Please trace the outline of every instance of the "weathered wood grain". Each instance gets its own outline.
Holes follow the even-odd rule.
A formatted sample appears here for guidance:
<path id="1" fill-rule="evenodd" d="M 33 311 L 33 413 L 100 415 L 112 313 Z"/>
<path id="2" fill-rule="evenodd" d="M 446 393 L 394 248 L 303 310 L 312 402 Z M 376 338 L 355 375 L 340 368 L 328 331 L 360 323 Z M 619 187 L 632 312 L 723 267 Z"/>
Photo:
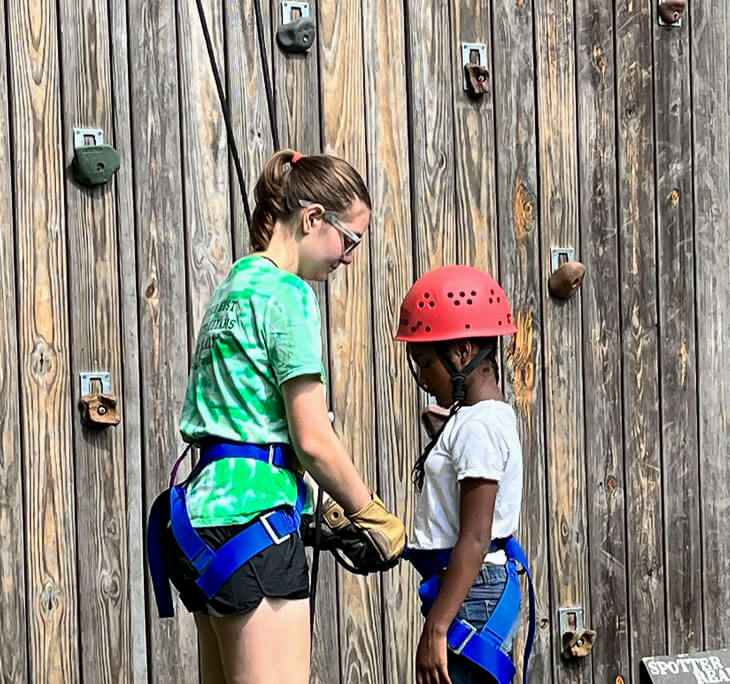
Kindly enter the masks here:
<path id="1" fill-rule="evenodd" d="M 229 188 L 227 133 L 197 9 L 194 2 L 178 4 L 178 37 L 181 81 L 182 143 L 184 154 L 184 209 L 187 252 L 187 263 L 189 327 L 189 344 L 192 349 L 212 292 L 228 272 L 232 259 L 232 245 L 230 225 L 230 190 L 236 191 L 237 185 Z M 214 48 L 215 58 L 223 79 L 224 67 L 222 3 L 205 0 L 202 4 Z"/>
<path id="2" fill-rule="evenodd" d="M 278 47 L 275 40 L 271 40 L 271 52 L 273 65 L 279 137 L 282 147 L 290 147 L 306 155 L 319 152 L 321 143 L 320 128 L 318 74 L 318 47 L 316 42 L 308 53 L 304 54 L 287 53 Z M 282 23 L 282 3 L 278 0 L 271 0 L 271 28 L 274 35 Z M 310 15 L 317 26 L 319 11 L 317 2 L 313 0 L 309 2 Z"/>
<path id="3" fill-rule="evenodd" d="M 551 585 L 554 612 L 563 605 L 582 605 L 589 615 L 586 500 L 580 294 L 567 301 L 545 299 L 543 311 L 543 342 L 545 350 L 545 397 Z M 577 148 L 574 46 L 574 3 L 566 0 L 547 2 L 539 0 L 534 3 L 537 79 L 540 226 L 543 272 L 550 275 L 550 248 L 573 246 L 579 259 Z M 566 665 L 559 658 L 561 638 L 557 616 L 553 614 L 553 653 L 556 682 L 591 682 L 593 674 L 585 661 Z"/>
<path id="4" fill-rule="evenodd" d="M 122 332 L 122 373 L 120 393 L 123 422 L 119 427 L 124 433 L 127 511 L 128 582 L 129 620 L 131 627 L 131 681 L 137 684 L 148 681 L 147 645 L 148 621 L 146 613 L 145 584 L 147 575 L 144 548 L 144 521 L 146 509 L 143 493 L 140 380 L 139 373 L 138 299 L 136 260 L 134 194 L 131 127 L 127 9 L 126 3 L 112 2 L 110 6 L 111 56 L 113 115 L 115 146 L 120 155 L 121 165 L 115 179 L 119 272 L 119 301 Z"/>
<path id="5" fill-rule="evenodd" d="M 693 181 L 696 255 L 696 287 L 700 480 L 703 552 L 704 648 L 711 649 L 723 647 L 730 638 L 730 622 L 727 617 L 730 600 L 730 537 L 727 532 L 730 521 L 730 462 L 728 449 L 730 388 L 730 317 L 727 312 L 730 295 L 730 147 L 727 132 L 730 122 L 730 49 L 727 38 L 730 27 L 725 5 L 720 1 L 691 4 L 690 24 L 692 55 L 692 102 L 694 165 L 695 176 Z"/>
<path id="6" fill-rule="evenodd" d="M 139 330 L 145 496 L 147 512 L 156 494 L 166 486 L 170 467 L 179 448 L 178 424 L 179 412 L 186 385 L 188 349 L 186 328 L 178 323 L 186 310 L 185 287 L 184 235 L 182 197 L 179 91 L 174 3 L 137 1 L 129 5 L 131 99 L 137 235 L 136 235 L 139 300 Z M 150 615 L 149 672 L 154 682 L 197 682 L 197 644 L 193 621 L 179 603 L 175 620 L 157 620 L 151 595 L 147 595 Z"/>
<path id="7" fill-rule="evenodd" d="M 407 69 L 407 86 L 409 109 L 411 180 L 411 207 L 414 234 L 415 256 L 415 278 L 434 268 L 456 262 L 456 226 L 454 192 L 454 141 L 452 95 L 452 48 L 450 41 L 448 2 L 408 0 L 406 7 L 406 23 L 408 36 Z"/>
<path id="8" fill-rule="evenodd" d="M 628 549 L 628 573 L 630 616 L 630 652 L 632 660 L 632 677 L 637 677 L 640 657 L 663 652 L 666 647 L 664 586 L 665 568 L 662 540 L 662 522 L 657 317 L 656 231 L 654 175 L 654 119 L 652 89 L 652 46 L 647 37 L 651 35 L 651 9 L 649 5 L 620 0 L 616 6 L 616 51 L 618 134 L 618 167 L 621 323 L 622 327 L 624 440 L 626 487 L 627 529 L 632 536 Z"/>
<path id="9" fill-rule="evenodd" d="M 505 367 L 505 394 L 515 408 L 521 437 L 524 467 L 523 508 L 519 538 L 528 555 L 535 583 L 538 628 L 530 666 L 530 678 L 537 682 L 552 682 L 551 641 L 552 612 L 550 603 L 545 454 L 541 284 L 543 280 L 538 226 L 535 62 L 533 42 L 524 38 L 533 36 L 533 17 L 531 4 L 500 0 L 493 5 L 492 75 L 496 126 L 495 152 L 497 157 L 496 202 L 499 233 L 499 259 L 500 281 L 511 302 L 518 328 Z M 526 613 L 523 613 L 523 626 L 515 649 L 521 664 L 526 628 Z"/>
<path id="10" fill-rule="evenodd" d="M 130 680 L 137 684 L 148 682 L 147 644 L 148 627 L 151 621 L 146 617 L 145 585 L 147 574 L 144 550 L 144 519 L 147 511 L 143 493 L 140 378 L 139 373 L 138 299 L 136 257 L 134 196 L 131 127 L 127 9 L 126 3 L 111 2 L 110 7 L 112 92 L 113 102 L 113 122 L 115 146 L 120 155 L 121 165 L 115 179 L 119 272 L 119 302 L 122 333 L 122 374 L 120 390 L 122 421 L 118 429 L 123 429 L 125 451 L 127 523 L 129 620 L 131 627 L 132 671 Z"/>
<path id="11" fill-rule="evenodd" d="M 71 386 L 69 381 L 68 278 L 64 213 L 59 61 L 56 4 L 34 2 L 23 3 L 13 0 L 7 4 L 10 103 L 13 123 L 11 143 L 13 147 L 17 266 L 18 273 L 19 365 L 25 525 L 27 631 L 30 681 L 69 682 L 79 679 L 74 488 L 71 419 Z"/>
<path id="12" fill-rule="evenodd" d="M 372 336 L 367 333 L 371 323 L 369 235 L 354 256 L 353 264 L 334 273 L 328 284 L 332 406 L 336 418 L 335 425 L 363 478 L 373 485 L 377 482 L 374 397 L 372 391 Z M 319 47 L 324 151 L 344 158 L 365 176 L 367 167 L 365 128 L 365 112 L 362 58 L 362 20 L 360 3 L 355 0 L 337 1 L 320 1 Z M 380 581 L 376 578 L 364 578 L 346 573 L 341 575 L 339 586 L 341 682 L 381 682 L 383 665 Z"/>
<path id="13" fill-rule="evenodd" d="M 692 185 L 690 42 L 686 17 L 681 30 L 659 26 L 656 12 L 652 18 L 654 41 L 654 74 L 657 210 L 660 395 L 661 399 L 662 491 L 664 515 L 663 534 L 666 553 L 666 603 L 667 647 L 670 654 L 702 649 L 702 597 L 699 477 L 697 465 L 698 437 L 696 344 L 694 282 L 695 274 Z"/>
<path id="14" fill-rule="evenodd" d="M 124 447 L 122 430 L 113 428 L 98 431 L 83 427 L 76 412 L 74 419 L 75 485 L 81 495 L 76 498 L 79 564 L 78 579 L 80 633 L 80 666 L 82 679 L 98 682 L 127 681 L 131 679 L 131 629 L 129 607 Z M 110 372 L 113 384 L 112 392 L 119 396 L 122 360 L 117 242 L 114 185 L 110 184 L 91 190 L 78 185 L 68 176 L 66 184 L 66 203 L 69 287 L 72 389 L 75 400 L 81 395 L 79 374 L 85 372 Z M 67 166 L 73 158 L 72 125 L 103 129 L 106 143 L 113 144 L 112 89 L 109 56 L 109 19 L 106 5 L 85 0 L 81 2 L 59 2 L 64 73 L 75 75 L 62 90 L 63 119 L 66 123 L 64 134 Z"/>
<path id="15" fill-rule="evenodd" d="M 576 7 L 576 48 L 580 198 L 581 253 L 587 272 L 582 288 L 584 382 L 585 394 L 586 455 L 591 607 L 590 625 L 599 635 L 592 651 L 594 679 L 598 682 L 630 681 L 627 619 L 625 500 L 621 400 L 621 343 L 619 319 L 619 291 L 616 181 L 614 14 L 611 6 L 597 0 L 581 0 Z"/>
<path id="16" fill-rule="evenodd" d="M 486 44 L 487 50 L 487 65 L 491 76 L 493 72 L 493 56 L 491 34 L 490 0 L 451 0 L 451 79 L 453 98 L 455 165 L 455 209 L 458 262 L 481 268 L 498 278 L 497 227 L 495 168 L 494 83 L 490 81 L 489 92 L 477 98 L 471 98 L 463 89 L 463 69 L 461 47 L 462 42 Z"/>
<path id="17" fill-rule="evenodd" d="M 15 267 L 16 255 L 14 214 L 10 122 L 5 14 L 4 2 L 0 14 L 0 115 L 0 217 L 0 259 L 0 433 L 0 538 L 0 585 L 3 589 L 0 599 L 0 630 L 4 637 L 0 641 L 0 681 L 15 682 L 28 681 L 28 661 L 26 621 L 25 582 L 22 463 L 18 373 L 18 312 L 16 304 L 16 280 Z"/>
<path id="18" fill-rule="evenodd" d="M 370 253 L 373 275 L 371 290 L 374 340 L 373 357 L 377 439 L 378 491 L 391 510 L 405 521 L 407 530 L 411 531 L 414 506 L 410 469 L 418 454 L 418 390 L 409 373 L 404 344 L 392 341 L 399 319 L 400 302 L 412 283 L 413 253 L 409 196 L 408 134 L 404 16 L 402 4 L 391 0 L 363 4 L 364 56 L 368 162 L 368 180 L 374 208 L 371 230 Z M 416 576 L 409 563 L 401 563 L 399 567 L 383 575 L 383 641 L 385 681 L 391 683 L 415 681 L 415 650 L 421 626 Z"/>
<path id="19" fill-rule="evenodd" d="M 258 47 L 253 0 L 224 3 L 225 19 L 225 42 L 227 53 L 226 67 L 228 83 L 228 98 L 235 137 L 237 142 L 251 209 L 253 211 L 253 189 L 265 162 L 273 151 L 273 146 L 261 63 Z M 230 187 L 231 191 L 234 260 L 249 252 L 249 237 L 237 178 L 231 163 Z M 269 15 L 269 3 L 261 2 L 263 18 L 267 27 L 271 26 Z M 271 56 L 270 29 L 266 28 L 267 55 Z"/>

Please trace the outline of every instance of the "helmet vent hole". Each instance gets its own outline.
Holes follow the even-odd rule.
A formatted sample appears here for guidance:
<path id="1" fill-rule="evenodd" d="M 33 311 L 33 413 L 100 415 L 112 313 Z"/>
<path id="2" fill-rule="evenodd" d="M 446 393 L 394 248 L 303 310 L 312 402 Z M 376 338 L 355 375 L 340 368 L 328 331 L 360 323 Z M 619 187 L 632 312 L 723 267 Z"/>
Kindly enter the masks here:
<path id="1" fill-rule="evenodd" d="M 501 302 L 501 298 L 499 297 L 497 297 L 496 300 L 498 303 Z"/>
<path id="2" fill-rule="evenodd" d="M 472 328 L 471 327 L 471 326 L 468 322 L 466 325 L 465 323 L 465 328 L 468 329 Z"/>
<path id="3" fill-rule="evenodd" d="M 426 332 L 430 332 L 431 330 L 430 326 L 426 326 L 425 329 Z"/>
<path id="4" fill-rule="evenodd" d="M 429 299 L 430 297 L 430 293 L 426 292 L 425 294 L 424 292 L 424 297 L 425 299 Z"/>
<path id="5" fill-rule="evenodd" d="M 464 297 L 466 296 L 465 292 L 461 291 L 463 292 L 458 293 L 460 294 L 460 297 Z"/>
<path id="6" fill-rule="evenodd" d="M 417 328 L 416 326 L 412 326 L 411 328 L 411 332 L 414 333 L 416 332 Z"/>
<path id="7" fill-rule="evenodd" d="M 461 302 L 459 301 L 461 300 L 455 300 L 454 304 L 455 306 L 459 306 Z"/>
<path id="8" fill-rule="evenodd" d="M 472 290 L 471 292 L 471 296 L 474 297 L 477 295 L 477 292 Z"/>
<path id="9" fill-rule="evenodd" d="M 495 293 L 495 292 L 492 288 L 490 291 L 491 295 L 494 295 Z"/>
<path id="10" fill-rule="evenodd" d="M 468 299 L 467 302 L 468 305 L 472 305 L 473 302 L 472 299 Z"/>
<path id="11" fill-rule="evenodd" d="M 494 302 L 493 298 L 490 297 L 489 299 L 489 303 L 492 304 Z"/>
<path id="12" fill-rule="evenodd" d="M 453 298 L 454 294 L 453 292 L 449 292 L 448 295 L 449 298 Z"/>
<path id="13" fill-rule="evenodd" d="M 431 308 L 435 307 L 435 303 L 436 302 L 432 301 L 428 303 Z"/>
<path id="14" fill-rule="evenodd" d="M 502 321 L 500 321 L 502 320 L 498 321 L 498 325 L 502 326 L 500 325 L 502 325 Z"/>
<path id="15" fill-rule="evenodd" d="M 420 301 L 418 305 L 420 309 L 424 307 L 424 303 L 422 300 L 421 303 Z"/>

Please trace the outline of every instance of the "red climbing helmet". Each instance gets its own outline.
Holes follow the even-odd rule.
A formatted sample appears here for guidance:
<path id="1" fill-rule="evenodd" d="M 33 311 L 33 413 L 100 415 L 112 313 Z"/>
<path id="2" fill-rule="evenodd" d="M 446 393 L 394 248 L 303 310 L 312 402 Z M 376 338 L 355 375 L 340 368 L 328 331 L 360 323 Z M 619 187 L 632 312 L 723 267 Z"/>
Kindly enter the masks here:
<path id="1" fill-rule="evenodd" d="M 514 324 L 510 304 L 502 288 L 489 274 L 470 266 L 454 265 L 434 269 L 417 280 L 407 293 L 401 306 L 399 326 L 395 340 L 409 342 L 435 342 L 474 337 L 493 337 L 515 334 L 517 330 Z"/>

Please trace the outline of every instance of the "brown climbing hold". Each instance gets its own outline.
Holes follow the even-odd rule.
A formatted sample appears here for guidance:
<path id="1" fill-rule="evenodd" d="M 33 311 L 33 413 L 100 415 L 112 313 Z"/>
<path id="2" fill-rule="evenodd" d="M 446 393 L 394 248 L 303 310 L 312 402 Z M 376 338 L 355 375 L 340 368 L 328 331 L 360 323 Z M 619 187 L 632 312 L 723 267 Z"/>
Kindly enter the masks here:
<path id="1" fill-rule="evenodd" d="M 666 24 L 676 24 L 680 20 L 682 15 L 686 9 L 686 0 L 667 0 L 659 4 L 659 14 L 662 20 Z"/>
<path id="2" fill-rule="evenodd" d="M 586 657 L 592 649 L 596 636 L 596 632 L 589 629 L 582 629 L 575 631 L 567 631 L 562 634 L 563 649 L 562 654 L 565 659 L 569 660 Z"/>
<path id="3" fill-rule="evenodd" d="M 449 418 L 450 413 L 449 409 L 440 406 L 436 404 L 430 404 L 422 411 L 421 420 L 429 438 L 433 438 Z"/>
<path id="4" fill-rule="evenodd" d="M 575 293 L 582 283 L 586 272 L 585 266 L 581 262 L 575 261 L 570 261 L 563 264 L 551 275 L 548 285 L 550 293 L 555 297 L 561 299 L 568 299 Z"/>
<path id="5" fill-rule="evenodd" d="M 117 405 L 117 400 L 116 396 L 109 394 L 96 393 L 81 397 L 78 407 L 81 414 L 82 423 L 88 427 L 94 427 L 98 428 L 117 425 L 120 421 Z"/>
<path id="6" fill-rule="evenodd" d="M 489 74 L 488 70 L 485 66 L 478 64 L 471 63 L 464 66 L 467 86 L 467 91 L 471 96 L 476 97 L 488 93 L 489 87 Z"/>

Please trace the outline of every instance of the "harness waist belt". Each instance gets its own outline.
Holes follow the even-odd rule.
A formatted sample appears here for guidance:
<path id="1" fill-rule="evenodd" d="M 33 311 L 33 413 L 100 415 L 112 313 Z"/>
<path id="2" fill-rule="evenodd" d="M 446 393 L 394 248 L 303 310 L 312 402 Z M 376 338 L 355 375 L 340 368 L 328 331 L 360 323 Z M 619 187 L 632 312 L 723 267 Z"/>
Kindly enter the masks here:
<path id="1" fill-rule="evenodd" d="M 169 525 L 180 548 L 199 574 L 196 583 L 209 599 L 214 597 L 234 572 L 254 556 L 270 546 L 281 543 L 300 530 L 301 514 L 307 498 L 307 488 L 301 475 L 295 468 L 296 458 L 292 449 L 287 444 L 258 445 L 208 440 L 202 445 L 200 459 L 185 482 L 180 486 L 175 485 L 177 470 L 187 451 L 178 459 L 172 470 L 170 488 L 159 495 L 151 508 L 148 525 L 148 559 L 159 617 L 173 617 L 174 610 L 164 552 L 164 535 Z M 186 492 L 188 483 L 208 465 L 224 458 L 249 458 L 292 471 L 297 481 L 297 498 L 294 507 L 277 508 L 262 515 L 218 549 L 214 550 L 203 540 L 192 525 L 186 508 Z"/>
<path id="2" fill-rule="evenodd" d="M 521 566 L 529 581 L 529 605 L 530 619 L 523 666 L 523 680 L 526 684 L 529 660 L 535 633 L 535 604 L 532 577 L 524 550 L 513 536 L 493 540 L 489 551 L 504 550 L 507 558 L 506 568 L 507 578 L 505 588 L 494 610 L 482 629 L 478 630 L 465 621 L 454 619 L 447 633 L 447 643 L 451 650 L 464 656 L 489 673 L 501 684 L 510 684 L 516 671 L 514 664 L 501 647 L 510 634 L 512 627 L 520 612 L 521 596 L 517 565 Z M 419 588 L 419 596 L 422 602 L 424 615 L 429 612 L 438 594 L 441 572 L 447 567 L 450 560 L 452 549 L 430 550 L 407 549 L 402 556 L 411 562 L 424 579 Z"/>

